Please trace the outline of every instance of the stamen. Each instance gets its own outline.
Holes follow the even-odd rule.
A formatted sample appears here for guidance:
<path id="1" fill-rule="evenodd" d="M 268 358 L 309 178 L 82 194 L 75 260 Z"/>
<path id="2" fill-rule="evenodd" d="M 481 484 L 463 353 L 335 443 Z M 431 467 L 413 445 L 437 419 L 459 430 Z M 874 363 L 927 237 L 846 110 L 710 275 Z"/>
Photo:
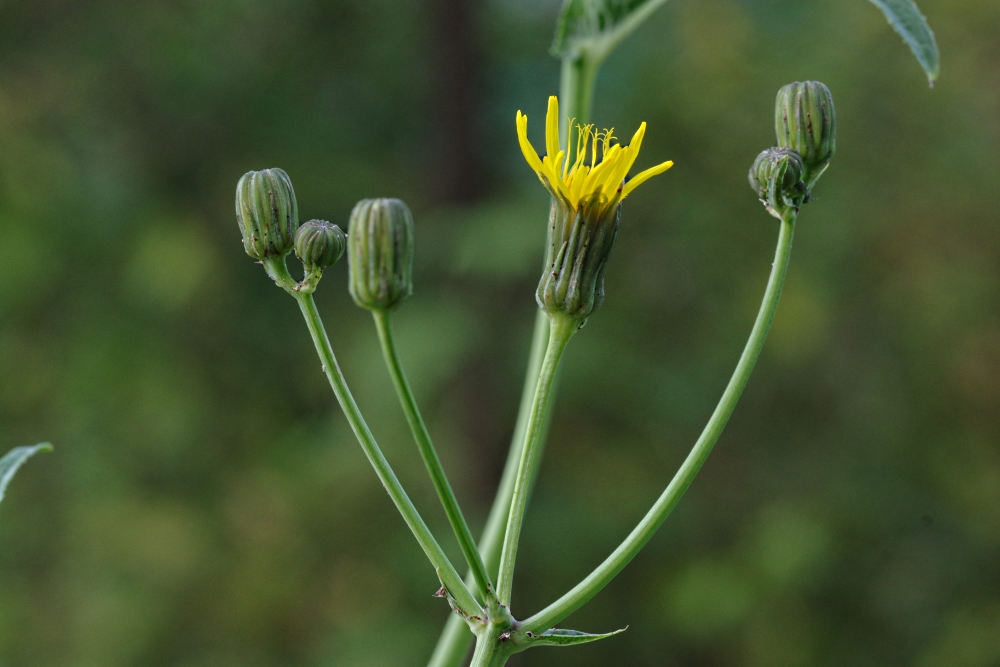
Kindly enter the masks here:
<path id="1" fill-rule="evenodd" d="M 613 133 L 614 129 L 613 127 L 606 131 L 603 138 L 602 155 L 602 160 L 605 157 L 610 149 L 610 142 L 614 137 Z"/>
<path id="2" fill-rule="evenodd" d="M 584 163 L 587 155 L 587 149 L 593 125 L 578 126 L 577 151 L 575 158 L 574 164 L 570 171 L 571 177 L 578 168 Z"/>
<path id="3" fill-rule="evenodd" d="M 565 151 L 569 151 L 572 139 L 572 131 L 575 120 L 576 119 L 567 117 Z M 569 171 L 569 160 L 567 155 L 567 158 L 563 165 L 563 173 L 562 175 L 564 180 L 566 179 Z"/>

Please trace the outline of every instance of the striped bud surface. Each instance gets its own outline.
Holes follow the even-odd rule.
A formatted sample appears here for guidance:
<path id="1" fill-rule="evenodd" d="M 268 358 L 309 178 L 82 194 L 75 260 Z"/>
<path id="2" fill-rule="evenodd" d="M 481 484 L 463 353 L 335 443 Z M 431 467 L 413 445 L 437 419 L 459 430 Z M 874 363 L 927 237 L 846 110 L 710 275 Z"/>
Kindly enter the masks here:
<path id="1" fill-rule="evenodd" d="M 383 311 L 393 309 L 413 292 L 412 269 L 415 231 L 412 215 L 406 204 L 399 199 L 379 198 L 359 201 L 351 213 L 348 234 L 349 285 L 351 296 L 358 305 L 366 309 Z"/>
<path id="2" fill-rule="evenodd" d="M 334 264 L 343 256 L 347 243 L 345 234 L 338 226 L 322 220 L 311 220 L 302 224 L 295 236 L 294 247 L 295 253 L 307 271 L 321 270 Z"/>
<path id="3" fill-rule="evenodd" d="M 242 234 L 244 247 L 248 255 L 260 260 L 270 257 L 286 255 L 293 247 L 295 233 L 298 227 L 298 209 L 294 191 L 288 175 L 281 169 L 273 168 L 248 172 L 239 180 L 236 190 L 236 216 Z"/>
<path id="4" fill-rule="evenodd" d="M 836 151 L 836 115 L 832 96 L 827 86 L 820 82 L 807 81 L 790 83 L 781 88 L 776 96 L 775 123 L 778 146 L 795 149 L 800 154 L 804 167 L 802 178 L 809 190 L 825 170 Z"/>

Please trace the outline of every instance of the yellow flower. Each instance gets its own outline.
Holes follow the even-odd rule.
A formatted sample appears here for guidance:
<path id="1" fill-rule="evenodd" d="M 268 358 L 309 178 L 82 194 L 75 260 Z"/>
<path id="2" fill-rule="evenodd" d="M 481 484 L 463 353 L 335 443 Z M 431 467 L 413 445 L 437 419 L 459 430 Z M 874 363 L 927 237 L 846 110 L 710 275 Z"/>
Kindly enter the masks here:
<path id="1" fill-rule="evenodd" d="M 613 130 L 596 131 L 593 125 L 577 125 L 575 158 L 571 164 L 566 153 L 559 145 L 559 108 L 557 96 L 550 96 L 546 118 L 546 156 L 540 159 L 527 137 L 527 117 L 518 110 L 516 120 L 519 144 L 527 161 L 553 196 L 562 199 L 575 210 L 582 204 L 600 202 L 602 208 L 616 204 L 649 178 L 664 172 L 674 165 L 672 161 L 667 161 L 639 173 L 624 184 L 624 180 L 638 155 L 647 124 L 641 124 L 629 145 L 623 147 L 615 141 Z M 572 119 L 567 125 L 567 146 L 569 146 L 573 124 Z"/>

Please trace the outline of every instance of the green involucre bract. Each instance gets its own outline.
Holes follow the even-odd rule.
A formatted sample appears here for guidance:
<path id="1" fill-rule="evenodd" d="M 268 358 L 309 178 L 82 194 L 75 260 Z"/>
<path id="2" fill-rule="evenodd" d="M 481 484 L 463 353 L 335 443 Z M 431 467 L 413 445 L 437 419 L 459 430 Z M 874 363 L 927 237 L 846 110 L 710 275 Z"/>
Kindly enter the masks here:
<path id="1" fill-rule="evenodd" d="M 321 270 L 334 264 L 343 256 L 347 243 L 345 234 L 338 226 L 322 220 L 311 220 L 303 223 L 296 233 L 294 243 L 295 254 L 303 264 L 307 271 Z"/>
<path id="2" fill-rule="evenodd" d="M 281 169 L 273 168 L 248 172 L 239 180 L 236 191 L 236 215 L 247 254 L 259 260 L 269 257 L 286 255 L 292 248 L 295 233 L 299 225 L 297 204 L 294 191 L 288 175 Z"/>
<path id="3" fill-rule="evenodd" d="M 801 156 L 803 167 L 802 180 L 810 190 L 825 170 L 836 151 L 836 117 L 833 99 L 829 90 L 821 81 L 793 82 L 781 88 L 776 96 L 775 115 L 775 124 L 778 146 L 796 149 Z"/>
<path id="4" fill-rule="evenodd" d="M 348 235 L 349 286 L 351 296 L 359 306 L 372 310 L 389 310 L 395 308 L 413 292 L 412 269 L 414 246 L 414 224 L 411 212 L 402 200 L 390 198 L 360 200 L 351 212 Z"/>

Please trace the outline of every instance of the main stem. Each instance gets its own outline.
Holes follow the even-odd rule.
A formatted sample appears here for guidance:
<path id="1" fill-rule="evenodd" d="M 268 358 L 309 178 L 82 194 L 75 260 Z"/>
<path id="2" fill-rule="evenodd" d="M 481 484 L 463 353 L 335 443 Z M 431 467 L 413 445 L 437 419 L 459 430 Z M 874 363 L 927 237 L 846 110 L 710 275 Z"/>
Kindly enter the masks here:
<path id="1" fill-rule="evenodd" d="M 294 292 L 323 366 L 323 370 L 353 431 L 380 480 L 435 569 L 442 583 L 465 615 L 478 615 L 482 613 L 482 609 L 426 525 L 385 458 L 360 412 L 335 357 L 312 295 Z M 282 260 L 280 267 L 274 266 L 268 267 L 271 273 L 288 275 Z"/>
<path id="2" fill-rule="evenodd" d="M 525 441 L 524 436 L 537 381 L 549 338 L 549 323 L 547 313 L 537 310 L 530 352 L 517 420 L 502 478 L 479 544 L 488 572 L 494 572 L 498 565 L 519 463 Z M 566 116 L 584 124 L 589 121 L 594 88 L 599 62 L 585 54 L 562 59 L 560 94 L 561 106 Z M 461 667 L 474 638 L 463 619 L 451 614 L 427 667 Z M 544 445 L 548 421 L 546 418 L 540 440 L 539 449 Z M 465 578 L 468 585 L 472 587 L 474 580 L 471 573 Z M 566 137 L 564 127 L 559 136 Z"/>
<path id="3" fill-rule="evenodd" d="M 495 573 L 499 566 L 500 554 L 520 459 L 531 406 L 539 373 L 547 346 L 549 329 L 548 315 L 539 309 L 537 313 L 526 375 L 517 419 L 503 474 L 487 521 L 479 543 L 479 547 L 488 572 Z M 453 613 L 448 620 L 427 667 L 459 667 L 467 656 L 474 637 L 465 621 Z M 466 577 L 466 583 L 471 587 L 476 585 L 471 571 Z M 546 434 L 544 430 L 540 439 L 543 446 Z M 547 418 L 543 427 L 547 429 L 549 422 Z"/>
<path id="4" fill-rule="evenodd" d="M 609 583 L 640 551 L 674 508 L 701 468 L 726 425 L 749 378 L 761 351 L 776 310 L 789 263 L 795 222 L 795 212 L 790 212 L 782 220 L 774 261 L 762 304 L 749 338 L 731 379 L 701 435 L 669 485 L 647 514 L 620 546 L 596 569 L 574 588 L 549 606 L 519 624 L 519 629 L 524 632 L 544 632 L 560 622 L 588 601 Z"/>
<path id="5" fill-rule="evenodd" d="M 594 85 L 598 66 L 598 62 L 584 50 L 564 57 L 562 63 L 560 94 L 560 103 L 564 110 L 565 116 L 560 123 L 566 123 L 573 119 L 574 124 L 585 125 L 590 117 Z M 569 146 L 562 147 L 567 151 L 567 158 L 570 162 L 575 159 L 575 140 L 571 137 Z M 561 127 L 560 137 L 567 137 L 566 127 Z"/>
<path id="6" fill-rule="evenodd" d="M 395 343 L 389 312 L 376 310 L 372 312 L 386 364 L 391 376 L 402 407 L 425 465 L 478 588 L 486 594 L 492 592 L 492 584 L 479 551 L 442 466 L 401 365 Z"/>
<path id="7" fill-rule="evenodd" d="M 549 340 L 545 356 L 543 360 L 528 420 L 524 445 L 518 468 L 501 557 L 497 586 L 497 593 L 500 603 L 509 607 L 510 603 L 515 564 L 521 530 L 532 480 L 537 469 L 541 451 L 540 441 L 552 387 L 560 360 L 567 344 L 579 326 L 579 321 L 559 316 L 551 319 Z"/>
<path id="8" fill-rule="evenodd" d="M 478 638 L 472 658 L 468 667 L 504 667 L 510 657 L 511 653 L 500 649 L 496 644 L 496 639 L 485 637 Z"/>

